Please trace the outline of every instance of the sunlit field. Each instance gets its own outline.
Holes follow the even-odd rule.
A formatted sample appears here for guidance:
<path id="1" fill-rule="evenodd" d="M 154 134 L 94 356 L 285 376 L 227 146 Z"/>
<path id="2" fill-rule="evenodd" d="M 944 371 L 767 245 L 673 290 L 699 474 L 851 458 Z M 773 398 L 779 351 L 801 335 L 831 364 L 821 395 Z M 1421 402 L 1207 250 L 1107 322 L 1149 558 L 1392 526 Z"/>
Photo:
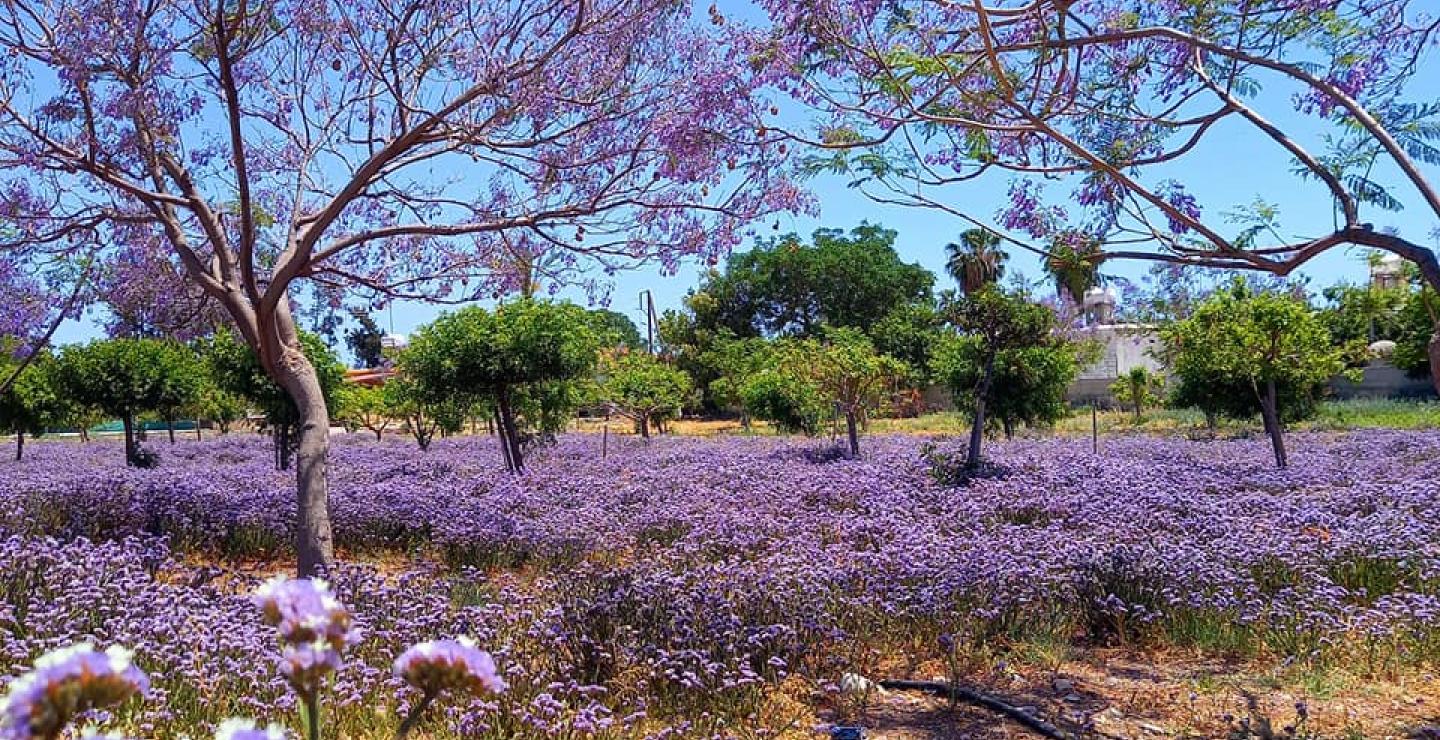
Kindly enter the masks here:
<path id="1" fill-rule="evenodd" d="M 413 699 L 389 665 L 413 641 L 473 634 L 491 651 L 511 689 L 497 698 L 446 706 L 428 728 L 438 736 L 805 736 L 834 721 L 923 730 L 941 705 L 892 694 L 859 696 L 839 686 L 846 672 L 879 679 L 961 675 L 1034 707 L 1063 729 L 1157 727 L 1213 738 L 1248 714 L 1242 691 L 1258 696 L 1257 711 L 1294 723 L 1298 700 L 1319 736 L 1390 734 L 1419 723 L 1440 696 L 1427 678 L 1439 658 L 1440 434 L 1432 432 L 1297 433 L 1291 469 L 1274 470 L 1262 440 L 1200 441 L 1154 437 L 1111 437 L 1096 456 L 1085 439 L 997 443 L 992 457 L 1007 474 L 957 487 L 942 481 L 953 445 L 905 435 L 867 439 L 864 460 L 839 460 L 822 440 L 568 436 L 536 455 L 524 476 L 502 476 L 493 438 L 442 439 L 426 454 L 401 438 L 337 437 L 331 473 L 335 536 L 345 564 L 332 578 L 363 634 L 324 699 L 324 711 L 344 737 L 385 737 Z M 157 470 L 126 469 L 115 443 L 39 442 L 0 482 L 5 539 L 0 558 L 0 652 L 10 673 L 79 636 L 131 646 L 158 690 L 119 712 L 118 727 L 160 736 L 190 732 L 236 714 L 286 721 L 294 702 L 274 667 L 278 648 L 249 596 L 262 577 L 288 570 L 294 512 L 290 474 L 274 471 L 267 442 L 252 434 L 164 445 Z M 1020 731 L 998 715 L 960 712 L 945 724 L 982 737 Z M 1378 715 L 1372 709 L 1388 691 L 1415 701 Z"/>

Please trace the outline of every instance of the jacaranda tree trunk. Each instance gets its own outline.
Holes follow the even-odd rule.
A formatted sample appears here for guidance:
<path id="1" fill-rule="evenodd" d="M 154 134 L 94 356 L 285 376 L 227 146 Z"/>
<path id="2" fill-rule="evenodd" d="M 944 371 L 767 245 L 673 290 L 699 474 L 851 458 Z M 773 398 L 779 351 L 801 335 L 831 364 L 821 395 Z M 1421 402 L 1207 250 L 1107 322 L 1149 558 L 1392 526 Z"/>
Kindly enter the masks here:
<path id="1" fill-rule="evenodd" d="M 298 411 L 299 422 L 295 431 L 298 436 L 295 457 L 297 488 L 296 548 L 298 560 L 298 572 L 301 577 L 312 577 L 325 574 L 333 563 L 333 539 L 329 517 L 328 462 L 330 420 L 321 384 L 314 368 L 298 346 L 286 346 L 270 371 L 275 380 L 289 395 Z"/>

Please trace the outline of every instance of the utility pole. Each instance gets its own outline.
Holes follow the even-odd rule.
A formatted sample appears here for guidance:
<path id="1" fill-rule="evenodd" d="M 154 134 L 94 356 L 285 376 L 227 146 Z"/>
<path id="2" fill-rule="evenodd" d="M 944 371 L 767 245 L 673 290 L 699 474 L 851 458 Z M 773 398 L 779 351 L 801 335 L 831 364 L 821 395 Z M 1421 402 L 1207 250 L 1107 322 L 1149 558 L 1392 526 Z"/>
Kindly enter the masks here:
<path id="1" fill-rule="evenodd" d="M 654 354 L 654 331 L 656 326 L 654 309 L 653 294 L 649 289 L 640 291 L 640 308 L 645 313 L 646 321 L 646 332 L 647 352 L 652 355 Z"/>

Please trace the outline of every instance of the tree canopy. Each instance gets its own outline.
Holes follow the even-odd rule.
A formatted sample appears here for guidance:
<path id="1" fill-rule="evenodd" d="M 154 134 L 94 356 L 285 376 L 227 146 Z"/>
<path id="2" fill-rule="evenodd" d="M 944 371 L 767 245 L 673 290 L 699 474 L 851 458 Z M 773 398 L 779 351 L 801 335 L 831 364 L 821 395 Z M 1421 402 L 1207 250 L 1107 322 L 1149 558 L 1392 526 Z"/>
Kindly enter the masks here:
<path id="1" fill-rule="evenodd" d="M 413 380 L 421 397 L 431 403 L 451 403 L 462 400 L 491 403 L 496 412 L 507 467 L 516 472 L 524 466 L 521 405 L 528 399 L 536 413 L 529 420 L 536 431 L 547 432 L 543 419 L 553 419 L 554 403 L 568 400 L 579 403 L 573 394 L 543 387 L 549 384 L 564 383 L 588 376 L 595 366 L 599 341 L 592 313 L 572 304 L 523 299 L 498 305 L 493 311 L 475 305 L 447 314 L 421 329 L 399 359 L 398 370 Z"/>
<path id="2" fill-rule="evenodd" d="M 1238 283 L 1232 290 L 1220 292 L 1203 303 L 1190 318 L 1166 327 L 1162 332 L 1169 369 L 1178 382 L 1177 394 L 1181 399 L 1195 402 L 1207 411 L 1249 416 L 1259 412 L 1272 442 L 1277 466 L 1286 467 L 1288 460 L 1283 438 L 1284 404 L 1299 408 L 1319 397 L 1329 380 L 1344 369 L 1347 351 L 1333 344 L 1329 332 L 1306 303 L 1292 296 L 1269 292 L 1253 293 Z"/>
<path id="3" fill-rule="evenodd" d="M 903 262 L 894 248 L 895 231 L 867 223 L 846 232 L 838 229 L 817 229 L 808 244 L 793 234 L 760 241 L 753 249 L 732 255 L 722 271 L 711 272 L 685 301 L 700 329 L 728 330 L 737 336 L 819 336 L 825 326 L 867 329 L 896 309 L 913 303 L 930 301 L 935 276 L 921 266 Z"/>
<path id="4" fill-rule="evenodd" d="M 65 347 L 60 356 L 61 388 L 76 402 L 121 418 L 125 429 L 125 454 L 128 465 L 146 464 L 133 434 L 136 416 L 148 412 L 162 413 L 196 401 L 205 382 L 205 369 L 197 355 L 188 347 L 172 340 L 115 338 Z"/>

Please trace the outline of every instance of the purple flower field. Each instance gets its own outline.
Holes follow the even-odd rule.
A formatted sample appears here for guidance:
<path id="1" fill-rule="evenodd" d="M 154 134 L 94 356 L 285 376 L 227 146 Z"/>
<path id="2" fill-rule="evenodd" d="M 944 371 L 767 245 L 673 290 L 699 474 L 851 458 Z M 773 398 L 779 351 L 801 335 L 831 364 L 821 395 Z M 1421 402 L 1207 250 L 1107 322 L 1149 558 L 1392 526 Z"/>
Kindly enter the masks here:
<path id="1" fill-rule="evenodd" d="M 409 644 L 468 634 L 492 654 L 510 691 L 439 712 L 451 732 L 497 736 L 703 735 L 794 726 L 773 696 L 798 686 L 821 697 L 848 670 L 872 676 L 900 660 L 935 661 L 943 634 L 970 653 L 1002 658 L 1031 640 L 1088 645 L 1181 646 L 1212 654 L 1278 663 L 1348 661 L 1374 672 L 1435 663 L 1440 655 L 1440 433 L 1369 431 L 1340 435 L 1294 435 L 1292 467 L 1275 471 L 1262 440 L 1203 442 L 1141 437 L 1110 440 L 1093 456 L 1086 441 L 1022 441 L 994 446 L 1007 476 L 952 488 L 932 481 L 920 438 L 870 439 L 863 461 L 828 461 L 819 442 L 763 439 L 616 441 L 601 461 L 598 438 L 576 435 L 539 455 L 523 477 L 502 475 L 493 439 L 440 440 L 427 455 L 403 441 L 336 440 L 331 501 L 337 542 L 349 565 L 331 579 L 362 634 L 330 692 L 341 734 L 361 737 L 407 710 L 412 697 L 388 667 Z M 163 462 L 156 470 L 126 469 L 113 444 L 40 443 L 0 480 L 0 667 L 15 676 L 46 650 L 81 640 L 130 647 L 153 681 L 152 695 L 118 719 L 145 736 L 209 726 L 237 714 L 273 722 L 290 699 L 275 663 L 274 633 L 260 622 L 248 595 L 263 578 L 286 568 L 293 508 L 290 474 L 273 471 L 266 441 L 238 435 L 211 441 L 158 446 Z"/>

